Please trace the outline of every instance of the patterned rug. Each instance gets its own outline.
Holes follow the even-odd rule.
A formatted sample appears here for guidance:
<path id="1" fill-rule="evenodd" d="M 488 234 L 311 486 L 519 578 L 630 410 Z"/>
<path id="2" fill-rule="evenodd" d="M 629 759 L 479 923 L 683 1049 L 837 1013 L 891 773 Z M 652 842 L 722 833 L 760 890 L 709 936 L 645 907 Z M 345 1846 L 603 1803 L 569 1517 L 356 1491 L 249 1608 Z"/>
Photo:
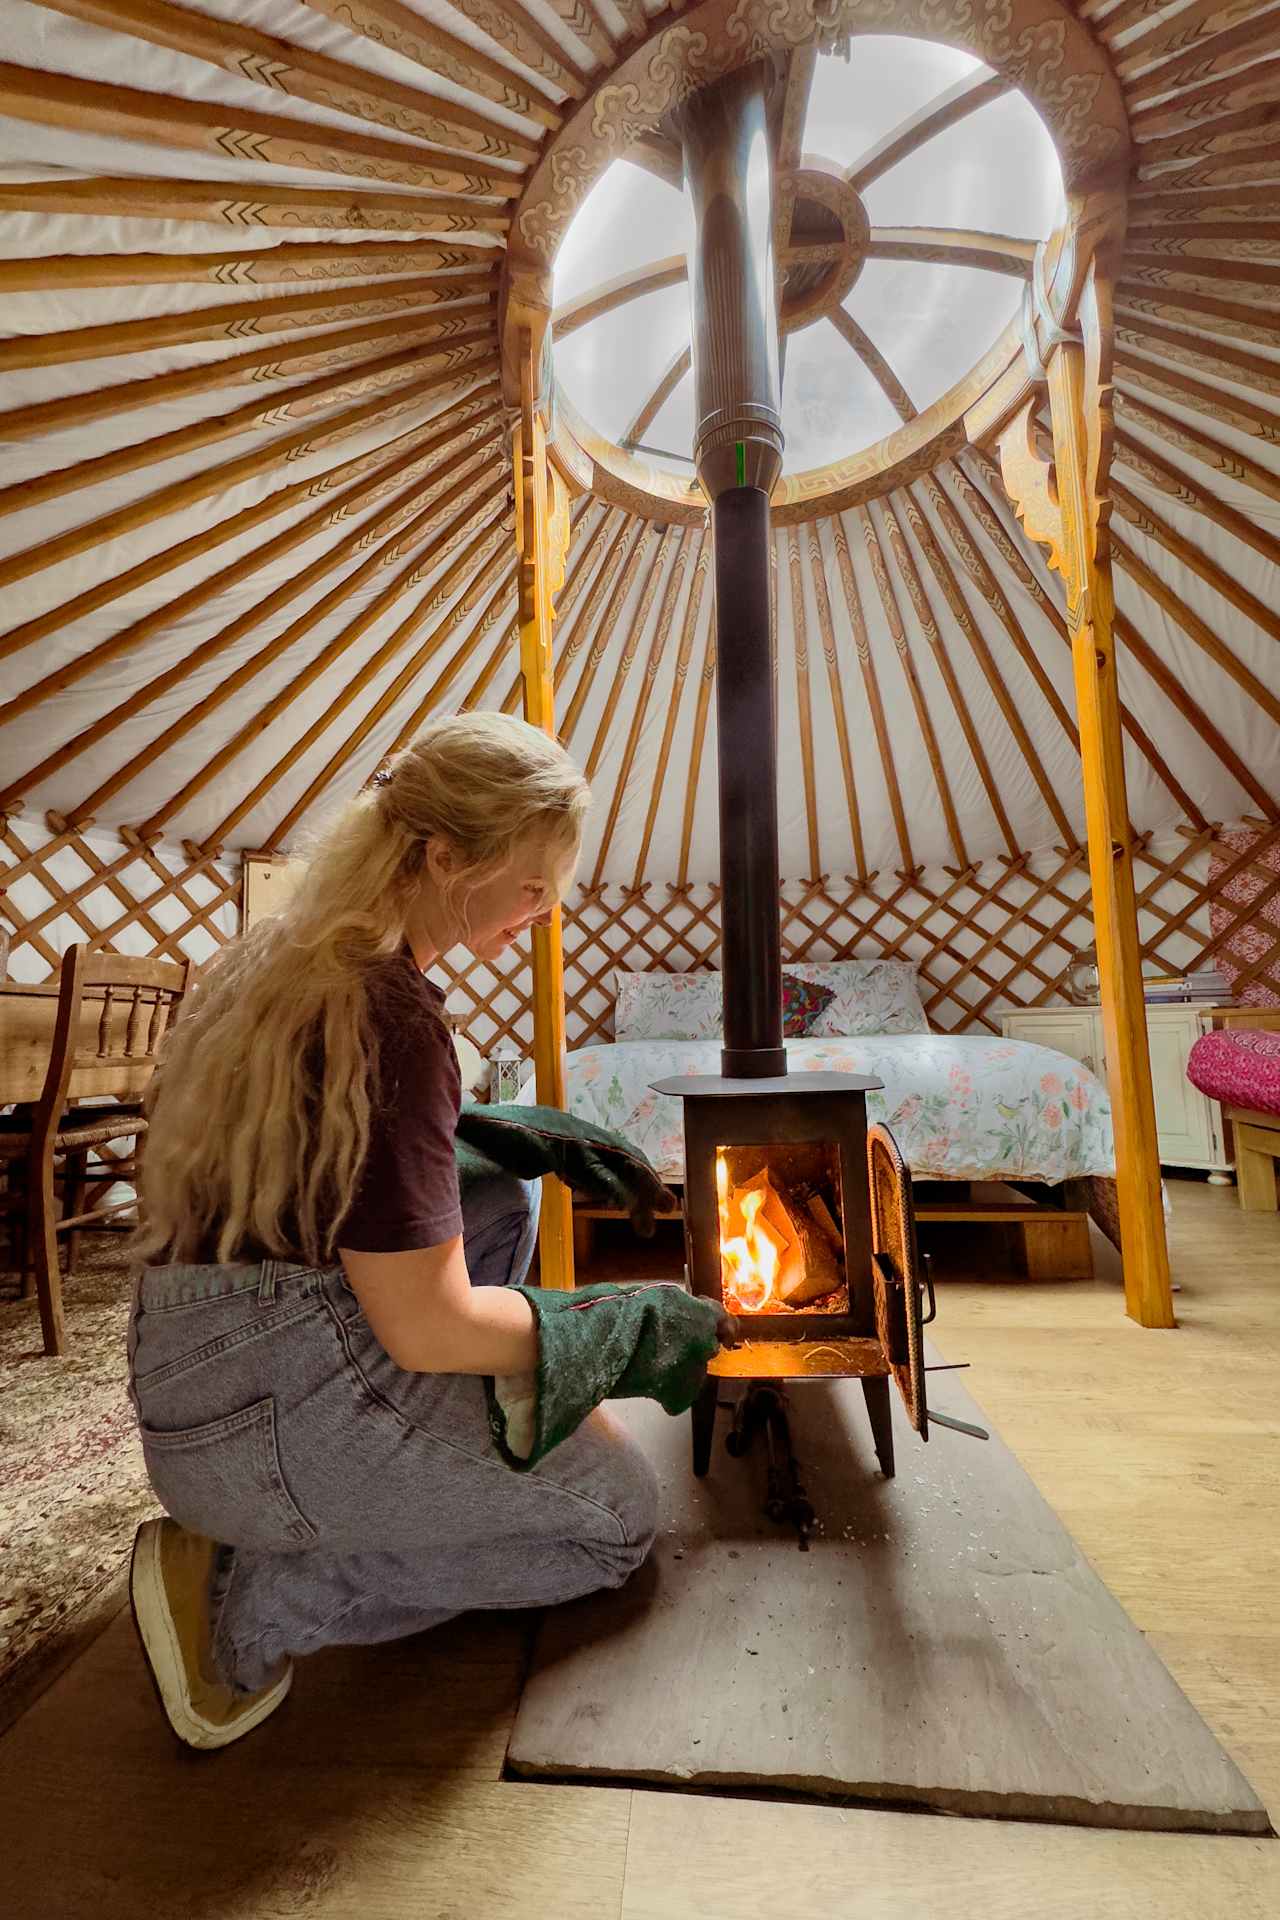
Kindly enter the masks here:
<path id="1" fill-rule="evenodd" d="M 56 1360 L 43 1356 L 36 1302 L 18 1300 L 15 1276 L 0 1274 L 0 1472 L 5 1494 L 0 1506 L 0 1730 L 10 1724 L 107 1623 L 124 1599 L 128 1556 L 137 1522 L 158 1510 L 147 1481 L 126 1388 L 126 1328 L 132 1282 L 121 1235 L 84 1236 L 76 1273 L 63 1284 L 68 1352 Z"/>

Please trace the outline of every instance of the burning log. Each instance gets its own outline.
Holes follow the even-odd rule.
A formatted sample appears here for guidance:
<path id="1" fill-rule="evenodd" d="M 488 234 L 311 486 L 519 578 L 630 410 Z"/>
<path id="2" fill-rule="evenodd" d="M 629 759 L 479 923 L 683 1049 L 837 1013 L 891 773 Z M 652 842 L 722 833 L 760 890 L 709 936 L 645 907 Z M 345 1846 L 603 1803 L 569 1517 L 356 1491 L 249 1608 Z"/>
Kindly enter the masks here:
<path id="1" fill-rule="evenodd" d="M 798 1308 L 834 1292 L 841 1284 L 842 1277 L 833 1246 L 800 1200 L 793 1198 L 765 1168 L 744 1184 L 732 1187 L 723 1157 L 716 1166 L 720 1199 L 721 1247 L 726 1303 L 735 1311 L 753 1313 L 779 1306 Z"/>

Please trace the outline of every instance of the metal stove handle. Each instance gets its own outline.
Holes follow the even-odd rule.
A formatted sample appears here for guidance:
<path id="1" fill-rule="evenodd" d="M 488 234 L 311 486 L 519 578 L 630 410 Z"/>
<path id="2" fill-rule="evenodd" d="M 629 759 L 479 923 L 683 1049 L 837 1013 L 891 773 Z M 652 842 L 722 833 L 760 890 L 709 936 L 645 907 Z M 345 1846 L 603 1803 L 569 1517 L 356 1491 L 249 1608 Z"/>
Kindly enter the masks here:
<path id="1" fill-rule="evenodd" d="M 937 1316 L 937 1307 L 932 1272 L 932 1255 L 923 1252 L 920 1257 L 923 1271 L 923 1289 L 927 1296 L 929 1308 L 928 1312 L 922 1316 L 921 1326 L 929 1325 Z"/>
<path id="2" fill-rule="evenodd" d="M 988 1431 L 974 1424 L 962 1421 L 952 1416 L 940 1413 L 931 1405 L 928 1410 L 929 1425 L 937 1424 L 966 1435 L 982 1440 L 989 1440 L 990 1436 Z"/>

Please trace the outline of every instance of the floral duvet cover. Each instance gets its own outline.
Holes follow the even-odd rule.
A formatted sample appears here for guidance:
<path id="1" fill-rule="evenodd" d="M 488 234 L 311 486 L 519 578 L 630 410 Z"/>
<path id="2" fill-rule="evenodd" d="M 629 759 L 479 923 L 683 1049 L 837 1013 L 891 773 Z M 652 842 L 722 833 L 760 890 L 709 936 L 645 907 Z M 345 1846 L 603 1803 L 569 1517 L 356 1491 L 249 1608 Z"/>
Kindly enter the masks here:
<path id="1" fill-rule="evenodd" d="M 1115 1166 L 1111 1112 L 1106 1088 L 1092 1073 L 1068 1056 L 1036 1044 L 973 1034 L 922 1033 L 787 1041 L 786 1048 L 792 1071 L 835 1071 L 877 1076 L 885 1089 L 867 1095 L 868 1117 L 889 1125 L 913 1174 L 920 1178 L 972 1180 L 1020 1179 L 1052 1184 L 1091 1175 L 1114 1176 Z M 617 1131 L 642 1150 L 665 1178 L 679 1180 L 684 1173 L 680 1101 L 652 1092 L 651 1082 L 675 1075 L 720 1072 L 719 1042 L 646 1040 L 597 1045 L 575 1050 L 567 1057 L 567 1098 L 570 1112 Z M 533 1100 L 532 1083 L 521 1097 Z"/>

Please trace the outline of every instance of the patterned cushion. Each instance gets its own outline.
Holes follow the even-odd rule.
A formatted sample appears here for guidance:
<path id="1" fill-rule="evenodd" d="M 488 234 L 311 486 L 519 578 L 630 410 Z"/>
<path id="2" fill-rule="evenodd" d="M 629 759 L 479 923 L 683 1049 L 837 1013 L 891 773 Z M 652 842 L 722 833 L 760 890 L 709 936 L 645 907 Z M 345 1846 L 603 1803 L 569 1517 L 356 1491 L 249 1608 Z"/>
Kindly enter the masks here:
<path id="1" fill-rule="evenodd" d="M 619 1041 L 668 1039 L 719 1039 L 722 1022 L 722 982 L 720 973 L 709 971 L 691 973 L 629 972 L 619 970 L 615 977 L 615 1038 Z"/>
<path id="2" fill-rule="evenodd" d="M 1280 1033 L 1256 1028 L 1206 1033 L 1195 1041 L 1188 1057 L 1187 1078 L 1207 1096 L 1228 1105 L 1280 1117 Z"/>
<path id="3" fill-rule="evenodd" d="M 835 996 L 835 989 L 812 981 L 804 980 L 784 969 L 782 975 L 783 1030 L 785 1038 L 801 1038 L 813 1032 L 815 1022 Z"/>
<path id="4" fill-rule="evenodd" d="M 916 968 L 909 961 L 853 960 L 787 964 L 787 972 L 802 980 L 830 988 L 834 996 L 808 1029 L 810 1037 L 853 1037 L 872 1034 L 927 1033 L 930 1027 L 920 998 Z"/>

